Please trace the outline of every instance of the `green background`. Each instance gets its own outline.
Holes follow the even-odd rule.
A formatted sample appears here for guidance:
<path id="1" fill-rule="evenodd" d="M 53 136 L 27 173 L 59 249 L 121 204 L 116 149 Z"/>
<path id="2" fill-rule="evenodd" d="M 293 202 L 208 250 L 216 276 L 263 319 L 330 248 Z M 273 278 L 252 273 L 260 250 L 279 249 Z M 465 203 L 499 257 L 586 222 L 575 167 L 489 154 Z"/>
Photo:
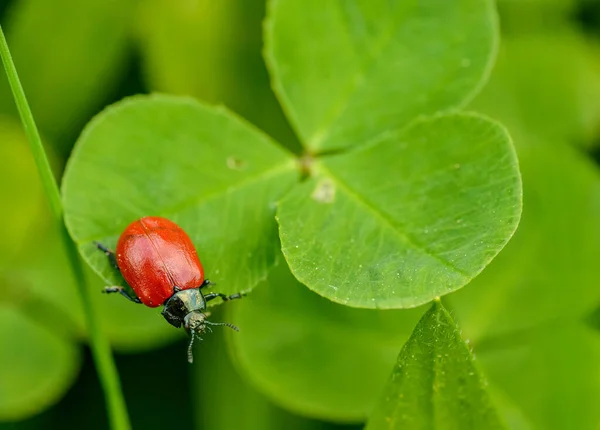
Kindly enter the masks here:
<path id="1" fill-rule="evenodd" d="M 111 273 L 101 255 L 93 252 L 88 239 L 100 238 L 112 245 L 126 220 L 130 196 L 122 184 L 138 177 L 137 189 L 144 186 L 145 170 L 157 172 L 162 166 L 136 166 L 134 145 L 157 139 L 152 106 L 119 117 L 117 129 L 108 119 L 78 143 L 109 142 L 88 162 L 72 166 L 64 181 L 71 191 L 65 202 L 70 230 L 88 263 L 87 278 L 106 333 L 113 345 L 133 428 L 280 429 L 358 429 L 373 409 L 371 428 L 387 428 L 377 422 L 387 411 L 381 393 L 394 368 L 429 362 L 416 343 L 445 338 L 452 359 L 432 362 L 458 377 L 475 369 L 485 380 L 449 381 L 432 402 L 452 409 L 457 388 L 468 391 L 467 400 L 487 390 L 500 418 L 488 410 L 487 395 L 480 405 L 465 401 L 458 406 L 487 421 L 465 423 L 455 414 L 459 428 L 495 428 L 502 421 L 514 429 L 597 429 L 600 424 L 600 344 L 598 314 L 600 275 L 600 3 L 581 0 L 498 0 L 500 45 L 489 34 L 466 48 L 435 21 L 427 23 L 439 33 L 411 28 L 402 47 L 418 43 L 414 59 L 394 44 L 380 44 L 387 58 L 406 58 L 395 70 L 344 49 L 348 41 L 331 39 L 339 55 L 339 69 L 325 77 L 305 65 L 329 59 L 314 56 L 314 41 L 332 29 L 318 25 L 295 1 L 277 11 L 282 27 L 267 23 L 265 29 L 278 37 L 263 48 L 263 0 L 184 1 L 150 0 L 14 0 L 0 3 L 0 19 L 57 177 L 61 176 L 83 126 L 105 107 L 128 96 L 158 92 L 189 96 L 209 104 L 224 105 L 265 133 L 194 104 L 182 129 L 204 114 L 215 135 L 225 131 L 261 147 L 262 158 L 254 158 L 253 145 L 235 156 L 250 165 L 222 178 L 209 165 L 229 160 L 231 147 L 206 160 L 203 153 L 194 153 L 194 168 L 207 165 L 201 178 L 219 190 L 237 186 L 274 169 L 275 181 L 253 182 L 247 192 L 265 203 L 257 213 L 247 201 L 222 198 L 211 209 L 235 213 L 229 237 L 214 237 L 210 216 L 191 232 L 195 242 L 209 248 L 204 263 L 224 273 L 217 281 L 228 293 L 257 286 L 247 299 L 215 311 L 215 319 L 231 321 L 243 328 L 240 333 L 216 332 L 196 348 L 197 365 L 185 363 L 186 337 L 163 322 L 158 312 L 98 293 Z M 515 236 L 488 266 L 516 225 L 516 207 L 506 207 L 519 192 L 510 162 L 488 175 L 505 179 L 481 199 L 496 198 L 485 211 L 465 215 L 467 226 L 480 225 L 492 214 L 507 223 L 488 227 L 493 248 L 480 250 L 482 259 L 449 257 L 461 272 L 441 267 L 426 274 L 432 285 L 444 278 L 453 286 L 442 291 L 413 291 L 410 310 L 374 310 L 389 307 L 388 297 L 344 284 L 344 295 L 331 293 L 309 257 L 294 249 L 297 218 L 324 226 L 333 215 L 314 199 L 302 199 L 336 180 L 358 190 L 368 204 L 391 202 L 385 190 L 373 195 L 359 189 L 379 174 L 363 167 L 372 158 L 398 156 L 384 135 L 374 143 L 385 149 L 323 158 L 315 167 L 320 174 L 299 186 L 281 203 L 278 214 L 283 256 L 276 245 L 277 225 L 267 223 L 273 198 L 297 180 L 291 154 L 301 154 L 303 145 L 315 156 L 373 139 L 359 120 L 390 130 L 419 114 L 431 114 L 447 107 L 466 107 L 503 123 L 514 141 L 523 183 L 523 214 Z M 57 233 L 53 229 L 41 186 L 4 78 L 0 82 L 0 197 L 4 205 L 0 220 L 0 429 L 108 428 L 104 400 L 88 348 L 79 299 Z M 419 199 L 410 188 L 393 204 L 382 204 L 395 229 L 427 242 L 428 214 L 406 204 Z M 374 29 L 390 27 L 394 18 L 373 6 L 365 32 L 351 35 L 357 46 L 386 40 Z M 453 22 L 477 34 L 497 25 L 496 21 L 465 21 L 450 5 L 439 14 L 451 30 Z M 441 119 L 440 135 L 452 142 L 452 133 L 496 136 L 453 117 Z M 406 410 L 431 407 L 417 396 L 420 385 L 400 384 L 386 388 L 392 397 L 405 391 L 416 399 Z M 383 96 L 417 101 L 413 104 L 392 104 L 378 117 L 363 108 Z M 438 52 L 446 42 L 469 53 L 470 63 L 457 63 Z M 505 155 L 502 141 L 495 153 L 469 146 L 461 150 L 476 161 Z M 483 272 L 460 290 L 442 299 L 447 310 L 422 306 L 435 295 L 461 288 L 483 268 Z M 82 204 L 100 185 L 112 184 L 113 194 L 94 196 L 104 203 L 98 207 Z M 335 209 L 344 214 L 361 212 L 338 189 Z M 428 95 L 438 64 L 443 64 L 448 85 Z M 343 254 L 364 263 L 383 258 L 359 247 Z M 349 218 L 330 234 L 345 241 L 356 227 Z M 349 89 L 364 66 L 373 72 L 360 77 L 376 90 Z M 206 209 L 197 205 L 174 213 L 180 223 Z M 236 240 L 245 220 L 252 220 L 255 235 L 242 242 Z M 394 225 L 397 207 L 407 208 L 410 227 Z M 453 428 L 451 419 L 433 423 L 412 423 L 416 428 Z M 364 273 L 355 265 L 353 279 L 367 285 L 376 274 Z M 411 144 L 427 134 L 403 130 L 402 139 Z M 308 35 L 291 51 L 289 38 L 305 29 Z M 427 181 L 427 166 L 418 166 L 424 177 L 411 177 L 416 187 Z M 406 246 L 406 258 L 414 264 L 419 247 Z M 262 50 L 277 80 L 272 91 Z M 181 147 L 179 167 L 189 160 L 191 148 Z M 180 207 L 163 194 L 159 209 Z M 410 145 L 400 173 L 411 172 Z M 323 6 L 322 15 L 336 23 L 336 11 Z M 427 381 L 432 371 L 419 367 L 414 374 Z M 380 234 L 378 223 L 358 241 Z M 107 155 L 123 150 L 120 166 Z M 402 246 L 395 242 L 381 248 L 382 254 Z M 322 256 L 340 251 L 322 244 Z M 474 96 L 487 72 L 492 73 L 479 94 Z M 348 98 L 348 107 L 340 112 L 337 101 Z M 463 215 L 443 212 L 453 223 Z M 496 50 L 493 70 L 486 54 Z M 192 186 L 178 197 L 195 197 Z M 273 140 L 283 144 L 289 153 L 272 146 Z M 465 231 L 455 230 L 452 247 Z M 338 166 L 354 166 L 351 176 Z M 440 198 L 438 211 L 451 205 Z M 252 267 L 241 264 L 252 253 Z M 465 10 L 480 13 L 464 0 Z M 372 309 L 350 308 L 341 302 Z M 192 125 L 185 133 L 200 133 Z M 444 247 L 432 251 L 446 256 Z"/>

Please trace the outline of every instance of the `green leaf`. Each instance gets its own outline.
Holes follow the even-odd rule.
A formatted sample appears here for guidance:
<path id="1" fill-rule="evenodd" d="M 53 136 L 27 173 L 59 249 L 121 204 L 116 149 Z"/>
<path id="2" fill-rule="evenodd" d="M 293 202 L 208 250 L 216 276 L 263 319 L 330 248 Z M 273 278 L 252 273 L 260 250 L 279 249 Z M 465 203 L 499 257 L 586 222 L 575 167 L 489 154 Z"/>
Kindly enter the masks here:
<path id="1" fill-rule="evenodd" d="M 68 339 L 62 337 L 48 327 L 33 321 L 11 306 L 0 304 L 0 344 L 3 348 L 0 357 L 0 420 L 18 420 L 39 412 L 55 402 L 62 397 L 77 375 L 80 360 L 78 348 Z"/>
<path id="2" fill-rule="evenodd" d="M 283 263 L 271 272 L 267 281 L 246 298 L 223 307 L 229 313 L 226 319 L 240 327 L 240 333 L 230 333 L 229 339 L 237 367 L 255 386 L 275 403 L 301 415 L 328 420 L 357 422 L 365 419 L 377 399 L 396 358 L 399 345 L 407 340 L 412 329 L 423 312 L 422 308 L 398 311 L 380 311 L 351 308 L 333 303 L 311 292 L 296 281 Z"/>
<path id="3" fill-rule="evenodd" d="M 291 191 L 277 208 L 282 249 L 294 275 L 309 288 L 333 301 L 357 307 L 378 308 L 400 308 L 418 306 L 464 286 L 484 268 L 503 247 L 516 229 L 521 211 L 521 182 L 513 147 L 504 129 L 494 123 L 475 115 L 453 114 L 418 121 L 404 130 L 385 135 L 363 148 L 349 154 L 327 157 L 316 166 L 318 175 Z"/>
<path id="4" fill-rule="evenodd" d="M 554 323 L 526 332 L 500 339 L 495 343 L 483 342 L 477 347 L 478 360 L 489 380 L 491 391 L 501 412 L 514 429 L 527 429 L 552 430 L 575 429 L 587 430 L 597 429 L 600 421 L 600 411 L 597 406 L 597 400 L 600 396 L 600 373 L 598 372 L 600 360 L 600 339 L 597 333 L 584 326 L 579 322 L 562 322 L 558 324 Z"/>
<path id="5" fill-rule="evenodd" d="M 585 146 L 591 145 L 600 133 L 600 81 L 600 46 L 593 44 L 576 31 L 567 27 L 512 36 L 503 38 L 496 66 L 486 87 L 472 103 L 471 107 L 503 122 L 518 141 L 518 132 L 525 132 L 540 140 L 545 139 L 550 143 L 566 141 Z"/>
<path id="6" fill-rule="evenodd" d="M 12 3 L 7 15 L 7 37 L 16 66 L 37 124 L 43 133 L 54 138 L 59 138 L 73 132 L 107 97 L 107 91 L 114 85 L 124 65 L 124 58 L 128 48 L 128 32 L 135 0 L 90 0 L 83 2 L 76 0 L 24 0 Z M 4 84 L 0 86 L 0 112 L 14 112 L 14 102 L 5 78 L 1 78 Z"/>
<path id="7" fill-rule="evenodd" d="M 557 319 L 578 319 L 592 310 L 600 301 L 600 268 L 598 264 L 598 246 L 600 239 L 600 175 L 596 166 L 574 149 L 562 143 L 539 142 L 531 139 L 516 141 L 524 187 L 524 210 L 519 229 L 508 245 L 483 273 L 464 289 L 448 298 L 460 317 L 461 326 L 475 339 L 520 331 Z"/>
<path id="8" fill-rule="evenodd" d="M 261 24 L 265 11 L 265 0 L 199 0 L 192 2 L 173 2 L 169 0 L 144 0 L 139 7 L 138 37 L 145 80 L 151 90 L 176 94 L 193 96 L 211 103 L 222 103 L 283 143 L 292 142 L 299 146 L 270 87 L 270 80 L 261 53 L 262 49 Z"/>
<path id="9" fill-rule="evenodd" d="M 183 227 L 196 245 L 207 275 L 219 285 L 219 290 L 226 293 L 249 290 L 266 275 L 277 254 L 277 230 L 273 219 L 275 201 L 298 179 L 294 160 L 265 136 L 224 110 L 205 106 L 190 99 L 157 95 L 149 97 L 135 97 L 110 107 L 92 121 L 79 139 L 64 176 L 63 189 L 66 223 L 83 256 L 108 283 L 123 282 L 103 254 L 95 248 L 93 241 L 99 241 L 113 250 L 120 234 L 130 222 L 143 216 L 156 215 L 168 217 Z"/>
<path id="10" fill-rule="evenodd" d="M 500 429 L 505 428 L 493 406 L 486 388 L 486 384 L 475 365 L 472 353 L 461 337 L 459 330 L 449 314 L 439 302 L 435 302 L 430 309 L 422 318 L 399 355 L 397 364 L 385 389 L 381 400 L 368 421 L 367 430 L 392 429 Z"/>
<path id="11" fill-rule="evenodd" d="M 193 384 L 199 386 L 210 387 L 210 402 L 199 396 L 193 399 L 193 410 L 196 420 L 198 430 L 206 429 L 217 430 L 246 429 L 325 430 L 331 429 L 326 423 L 301 417 L 280 409 L 268 400 L 265 396 L 253 389 L 236 371 L 226 350 L 225 335 L 243 336 L 243 333 L 233 333 L 226 329 L 220 329 L 207 337 L 196 346 L 195 361 L 199 364 L 192 366 Z M 214 316 L 210 316 L 214 320 L 226 318 L 219 315 L 223 312 L 219 312 Z"/>
<path id="12" fill-rule="evenodd" d="M 496 17 L 492 1 L 480 0 L 390 2 L 385 0 L 336 1 L 304 0 L 271 0 L 268 20 L 265 27 L 266 57 L 276 93 L 304 146 L 314 153 L 342 148 L 362 143 L 379 133 L 404 125 L 418 115 L 434 113 L 463 105 L 476 92 L 488 73 L 495 49 L 497 33 Z"/>

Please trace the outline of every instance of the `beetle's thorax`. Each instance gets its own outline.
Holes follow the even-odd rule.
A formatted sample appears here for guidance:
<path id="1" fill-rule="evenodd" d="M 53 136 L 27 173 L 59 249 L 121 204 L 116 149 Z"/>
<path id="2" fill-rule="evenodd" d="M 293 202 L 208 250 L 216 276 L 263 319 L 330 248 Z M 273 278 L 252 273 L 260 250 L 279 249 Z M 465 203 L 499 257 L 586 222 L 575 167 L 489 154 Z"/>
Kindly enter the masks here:
<path id="1" fill-rule="evenodd" d="M 207 309 L 206 302 L 199 288 L 176 291 L 165 303 L 162 314 L 168 322 L 176 327 L 181 327 L 182 323 L 188 329 L 190 323 L 201 324 L 200 319 L 201 317 L 203 322 L 206 315 L 202 312 Z"/>

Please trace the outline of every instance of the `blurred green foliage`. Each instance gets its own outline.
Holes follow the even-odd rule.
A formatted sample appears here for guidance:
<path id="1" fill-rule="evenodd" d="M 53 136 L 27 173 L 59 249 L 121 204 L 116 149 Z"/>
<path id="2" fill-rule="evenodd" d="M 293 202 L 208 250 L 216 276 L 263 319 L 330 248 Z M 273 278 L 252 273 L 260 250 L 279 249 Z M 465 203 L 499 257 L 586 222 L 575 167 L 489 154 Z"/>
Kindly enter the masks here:
<path id="1" fill-rule="evenodd" d="M 600 415 L 593 400 L 599 398 L 599 337 L 585 322 L 600 302 L 598 251 L 600 244 L 600 178 L 597 167 L 600 125 L 600 4 L 582 0 L 498 0 L 503 38 L 495 68 L 487 85 L 470 106 L 505 123 L 514 139 L 523 173 L 524 209 L 521 226 L 507 247 L 478 278 L 446 302 L 477 356 L 475 363 L 489 381 L 493 400 L 511 429 L 591 429 L 600 426 Z M 192 427 L 214 429 L 323 429 L 343 427 L 313 418 L 358 421 L 372 408 L 402 346 L 424 310 L 382 312 L 351 309 L 326 301 L 293 281 L 283 266 L 245 302 L 233 304 L 222 317 L 248 329 L 224 339 L 216 334 L 197 347 L 198 366 L 185 367 L 183 334 L 166 325 L 157 313 L 116 298 L 94 294 L 102 313 L 104 327 L 119 354 L 118 362 L 134 428 Z M 231 108 L 297 153 L 301 150 L 273 94 L 261 55 L 264 2 L 259 0 L 132 1 L 11 0 L 1 18 L 35 116 L 59 174 L 83 125 L 106 105 L 133 93 L 157 91 L 188 95 Z M 0 428 L 107 428 L 103 402 L 85 345 L 85 331 L 72 277 L 42 198 L 40 185 L 3 78 L 0 85 L 1 195 L 4 202 L 0 256 L 0 416 Z M 92 292 L 98 293 L 103 283 L 90 269 L 87 274 Z M 273 286 L 292 291 L 281 298 Z M 110 217 L 111 208 L 97 207 L 98 212 Z"/>

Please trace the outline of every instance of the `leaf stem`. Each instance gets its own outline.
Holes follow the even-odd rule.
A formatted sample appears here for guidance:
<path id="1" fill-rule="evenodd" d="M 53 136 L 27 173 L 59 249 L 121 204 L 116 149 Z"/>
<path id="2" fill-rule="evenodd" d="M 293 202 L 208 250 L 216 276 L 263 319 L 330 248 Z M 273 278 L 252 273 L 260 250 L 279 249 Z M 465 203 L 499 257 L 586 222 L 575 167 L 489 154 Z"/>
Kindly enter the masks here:
<path id="1" fill-rule="evenodd" d="M 20 81 L 8 47 L 4 33 L 0 26 L 0 54 L 17 107 L 48 199 L 54 216 L 60 228 L 63 241 L 79 290 L 89 333 L 91 348 L 105 396 L 111 427 L 116 430 L 127 430 L 131 428 L 116 366 L 111 353 L 111 349 L 108 341 L 101 331 L 98 316 L 86 287 L 85 278 L 78 252 L 66 229 L 63 218 L 63 210 L 59 190 L 46 155 L 39 132 L 37 128 Z"/>

